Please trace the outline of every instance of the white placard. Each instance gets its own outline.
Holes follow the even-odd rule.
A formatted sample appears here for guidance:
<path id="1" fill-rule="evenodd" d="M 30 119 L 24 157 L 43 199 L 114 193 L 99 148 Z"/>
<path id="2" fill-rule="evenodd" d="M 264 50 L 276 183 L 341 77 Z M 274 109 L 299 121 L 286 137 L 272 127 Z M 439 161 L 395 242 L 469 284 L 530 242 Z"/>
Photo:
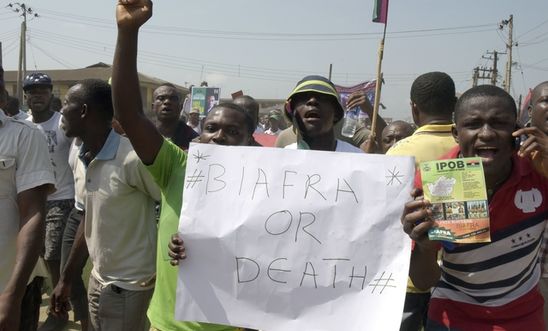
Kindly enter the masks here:
<path id="1" fill-rule="evenodd" d="M 315 330 L 345 331 L 360 330 L 399 330 L 409 267 L 410 241 L 401 229 L 400 218 L 405 202 L 409 200 L 414 176 L 414 158 L 348 153 L 323 152 L 254 147 L 231 147 L 191 143 L 185 178 L 182 210 L 179 229 L 185 243 L 188 258 L 180 264 L 175 315 L 177 320 L 198 321 L 259 329 L 270 331 Z"/>

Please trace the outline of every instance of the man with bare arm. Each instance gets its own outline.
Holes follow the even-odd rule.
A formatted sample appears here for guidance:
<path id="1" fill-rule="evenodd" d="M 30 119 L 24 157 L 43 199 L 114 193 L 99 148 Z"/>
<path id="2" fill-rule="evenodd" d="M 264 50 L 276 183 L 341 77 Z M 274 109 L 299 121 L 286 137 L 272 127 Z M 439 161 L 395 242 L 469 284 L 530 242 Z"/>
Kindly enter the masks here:
<path id="1" fill-rule="evenodd" d="M 55 178 L 47 148 L 46 140 L 38 129 L 30 123 L 9 118 L 2 110 L 6 105 L 7 99 L 3 78 L 3 71 L 0 66 L 0 211 L 2 215 L 0 219 L 0 250 L 2 254 L 0 261 L 0 331 L 19 330 L 22 316 L 22 305 L 29 278 L 35 265 L 44 242 L 46 203 L 47 194 L 54 191 Z M 35 318 L 30 316 L 25 316 L 26 320 Z"/>
<path id="2" fill-rule="evenodd" d="M 177 232 L 182 201 L 183 187 L 187 158 L 187 154 L 171 142 L 163 138 L 154 125 L 144 114 L 137 72 L 137 51 L 138 29 L 152 16 L 152 2 L 144 0 L 125 0 L 118 2 L 117 9 L 118 37 L 113 63 L 112 85 L 115 116 L 123 127 L 137 154 L 158 184 L 162 192 L 161 212 L 158 228 L 158 243 L 156 269 L 156 287 L 147 314 L 150 320 L 153 330 L 168 331 L 192 331 L 196 330 L 207 331 L 236 330 L 234 327 L 193 322 L 175 321 L 175 296 L 178 270 L 169 264 L 168 246 L 172 234 Z M 208 113 L 199 140 L 203 143 L 209 142 L 222 145 L 249 145 L 255 128 L 254 120 L 241 107 L 233 104 L 221 104 L 216 106 Z"/>

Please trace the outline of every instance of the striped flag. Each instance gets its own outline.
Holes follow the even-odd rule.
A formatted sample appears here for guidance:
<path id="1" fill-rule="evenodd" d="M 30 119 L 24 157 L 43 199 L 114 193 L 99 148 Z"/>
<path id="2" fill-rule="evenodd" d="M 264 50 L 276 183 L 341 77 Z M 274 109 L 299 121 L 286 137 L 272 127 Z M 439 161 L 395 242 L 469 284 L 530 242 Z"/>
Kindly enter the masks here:
<path id="1" fill-rule="evenodd" d="M 382 23 L 386 24 L 387 23 L 387 19 L 388 7 L 389 0 L 373 0 L 375 1 L 374 5 L 373 18 L 372 22 Z"/>

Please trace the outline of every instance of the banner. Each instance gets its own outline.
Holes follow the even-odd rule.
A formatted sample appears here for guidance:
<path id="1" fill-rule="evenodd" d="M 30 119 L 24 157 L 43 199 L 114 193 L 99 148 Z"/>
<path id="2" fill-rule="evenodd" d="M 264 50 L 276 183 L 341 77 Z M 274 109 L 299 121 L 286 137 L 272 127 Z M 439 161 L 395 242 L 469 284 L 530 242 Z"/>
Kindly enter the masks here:
<path id="1" fill-rule="evenodd" d="M 175 317 L 179 320 L 198 321 L 273 331 L 312 330 L 350 331 L 375 330 L 399 330 L 407 282 L 411 243 L 401 226 L 400 219 L 405 202 L 409 200 L 414 176 L 414 159 L 407 157 L 249 147 L 234 147 L 191 143 L 187 166 L 179 230 L 185 243 L 187 259 L 180 263 Z"/>
<path id="2" fill-rule="evenodd" d="M 205 117 L 214 106 L 219 104 L 220 96 L 220 88 L 212 87 L 192 87 L 191 92 L 191 97 L 192 103 L 191 105 L 192 109 L 198 109 L 201 117 Z"/>
<path id="3" fill-rule="evenodd" d="M 372 80 L 373 81 L 368 81 L 349 87 L 341 86 L 336 84 L 335 87 L 340 96 L 341 100 L 341 104 L 345 109 L 347 104 L 348 98 L 352 93 L 359 91 L 365 91 L 367 97 L 372 105 L 373 105 L 375 97 L 376 81 Z M 349 111 L 353 111 L 360 116 L 367 116 L 361 109 L 359 106 L 354 109 L 349 109 Z"/>

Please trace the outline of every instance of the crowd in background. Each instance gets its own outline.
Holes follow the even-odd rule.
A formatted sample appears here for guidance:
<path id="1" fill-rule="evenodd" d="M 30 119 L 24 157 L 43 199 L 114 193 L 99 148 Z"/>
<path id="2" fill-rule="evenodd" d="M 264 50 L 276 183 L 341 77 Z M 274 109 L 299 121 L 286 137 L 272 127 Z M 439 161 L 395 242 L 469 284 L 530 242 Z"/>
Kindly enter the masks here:
<path id="1" fill-rule="evenodd" d="M 433 71 L 417 76 L 410 89 L 412 123 L 401 121 L 386 122 L 376 114 L 364 91 L 353 92 L 344 106 L 331 80 L 314 74 L 303 78 L 287 96 L 284 108 L 260 115 L 258 102 L 247 94 L 213 106 L 202 116 L 195 110 L 182 111 L 185 97 L 173 84 L 160 85 L 153 93 L 152 118 L 145 116 L 137 73 L 137 44 L 139 28 L 150 18 L 153 9 L 144 1 L 133 4 L 126 0 L 117 6 L 118 37 L 111 82 L 86 78 L 70 88 L 59 104 L 52 93 L 54 83 L 47 73 L 30 73 L 22 84 L 29 113 L 23 112 L 18 100 L 8 95 L 0 78 L 0 225 L 0 248 L 4 254 L 0 264 L 0 330 L 36 330 L 45 277 L 52 281 L 49 318 L 38 329 L 42 331 L 62 330 L 72 309 L 83 330 L 234 330 L 238 327 L 174 320 L 177 266 L 186 257 L 183 239 L 177 235 L 188 149 L 191 142 L 261 147 L 264 135 L 276 137 L 271 146 L 290 149 L 413 156 L 417 165 L 424 161 L 476 156 L 482 158 L 489 204 L 492 242 L 485 244 L 446 246 L 428 239 L 427 231 L 435 225 L 430 202 L 424 199 L 418 183 L 398 222 L 413 241 L 408 285 L 402 314 L 401 330 L 545 330 L 548 315 L 542 295 L 548 296 L 548 275 L 546 222 L 548 217 L 548 82 L 541 82 L 534 88 L 529 106 L 530 121 L 522 125 L 517 122 L 516 101 L 505 91 L 489 84 L 471 88 L 457 98 L 453 79 L 444 72 Z M 347 110 L 358 106 L 368 120 L 377 115 L 375 128 L 370 128 L 370 120 L 361 122 L 350 139 L 340 133 Z M 87 263 L 93 265 L 89 277 L 82 271 Z"/>

